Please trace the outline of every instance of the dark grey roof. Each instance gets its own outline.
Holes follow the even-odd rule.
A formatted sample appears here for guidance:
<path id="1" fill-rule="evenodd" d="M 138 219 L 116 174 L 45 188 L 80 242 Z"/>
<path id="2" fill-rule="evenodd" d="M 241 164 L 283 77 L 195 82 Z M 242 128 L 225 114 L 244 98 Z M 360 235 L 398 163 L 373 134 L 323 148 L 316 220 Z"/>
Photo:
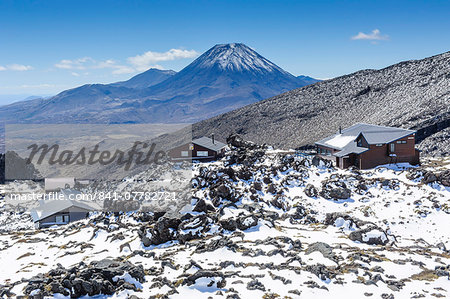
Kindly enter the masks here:
<path id="1" fill-rule="evenodd" d="M 333 154 L 334 156 L 339 157 L 343 157 L 352 153 L 359 154 L 360 154 L 370 149 L 363 147 L 358 147 L 355 141 L 352 141 L 340 151 L 336 153 Z"/>
<path id="2" fill-rule="evenodd" d="M 73 190 L 66 190 L 61 190 L 64 199 L 46 200 L 40 202 L 40 206 L 31 210 L 30 213 L 34 223 L 36 222 L 67 209 L 71 207 L 76 207 L 90 211 L 93 211 L 101 207 L 96 207 L 96 204 L 89 202 L 89 203 L 76 200 L 69 199 L 69 194 L 81 194 L 81 192 Z"/>
<path id="3" fill-rule="evenodd" d="M 196 144 L 203 147 L 207 148 L 214 151 L 219 151 L 225 147 L 226 147 L 226 144 L 223 143 L 216 140 L 214 140 L 214 144 L 211 138 L 206 137 L 202 137 L 192 141 L 192 143 Z"/>
<path id="4" fill-rule="evenodd" d="M 416 132 L 416 131 L 399 128 L 374 125 L 370 124 L 358 123 L 343 130 L 342 129 L 342 134 L 337 133 L 333 135 L 316 142 L 316 144 L 333 148 L 340 150 L 344 149 L 349 143 L 353 141 L 361 134 L 362 134 L 369 144 L 385 144 L 402 138 L 412 134 Z"/>

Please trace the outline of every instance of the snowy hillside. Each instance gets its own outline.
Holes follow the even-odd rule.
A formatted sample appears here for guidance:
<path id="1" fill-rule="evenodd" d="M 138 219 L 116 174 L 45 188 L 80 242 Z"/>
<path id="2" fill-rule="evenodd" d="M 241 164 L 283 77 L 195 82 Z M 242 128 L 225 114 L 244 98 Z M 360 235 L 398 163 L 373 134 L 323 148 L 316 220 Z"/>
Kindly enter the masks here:
<path id="1" fill-rule="evenodd" d="M 25 229 L 32 224 L 27 215 L 2 212 L 0 218 L 3 230 L 0 236 L 0 261 L 3 267 L 0 273 L 1 296 L 33 295 L 74 296 L 105 294 L 102 299 L 110 296 L 140 298 L 424 298 L 447 297 L 450 291 L 450 231 L 448 226 L 450 214 L 450 159 L 425 160 L 422 166 L 414 168 L 407 165 L 388 165 L 365 171 L 336 169 L 327 165 L 325 161 L 252 144 L 235 136 L 229 139 L 233 149 L 219 162 L 194 164 L 193 198 L 180 215 L 173 213 L 129 213 L 118 216 L 95 214 L 88 219 L 61 227 L 38 231 Z M 16 182 L 7 188 L 43 188 L 31 182 Z M 126 180 L 128 188 L 141 183 L 145 173 Z M 109 187 L 120 191 L 125 187 L 121 184 Z"/>

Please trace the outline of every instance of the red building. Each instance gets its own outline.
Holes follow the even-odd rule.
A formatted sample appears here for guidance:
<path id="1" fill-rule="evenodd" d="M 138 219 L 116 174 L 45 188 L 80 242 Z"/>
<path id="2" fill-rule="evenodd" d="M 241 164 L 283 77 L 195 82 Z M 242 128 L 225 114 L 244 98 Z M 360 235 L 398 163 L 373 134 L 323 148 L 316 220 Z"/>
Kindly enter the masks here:
<path id="1" fill-rule="evenodd" d="M 415 131 L 392 127 L 387 127 L 361 123 L 358 123 L 335 134 L 319 141 L 315 143 L 318 155 L 323 158 L 332 160 L 338 168 L 347 168 L 351 166 L 355 166 L 361 169 L 367 169 L 375 167 L 379 165 L 398 163 L 409 163 L 413 165 L 419 164 L 420 161 L 419 152 L 415 147 Z"/>
<path id="2" fill-rule="evenodd" d="M 197 139 L 192 140 L 192 142 L 174 148 L 169 151 L 169 155 L 172 160 L 188 160 L 211 161 L 215 160 L 224 154 L 226 146 L 226 144 L 218 141 L 213 136 L 210 138 L 206 137 L 202 137 Z"/>

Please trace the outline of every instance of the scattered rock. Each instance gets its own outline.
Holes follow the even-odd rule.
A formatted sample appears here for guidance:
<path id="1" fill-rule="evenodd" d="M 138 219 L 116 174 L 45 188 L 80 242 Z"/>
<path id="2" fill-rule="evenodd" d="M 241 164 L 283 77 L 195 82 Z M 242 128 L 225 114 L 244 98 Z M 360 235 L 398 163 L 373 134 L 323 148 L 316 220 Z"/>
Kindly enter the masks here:
<path id="1" fill-rule="evenodd" d="M 263 284 L 259 281 L 255 279 L 249 282 L 248 281 L 247 288 L 249 290 L 259 290 L 264 292 L 266 289 Z"/>
<path id="2" fill-rule="evenodd" d="M 323 242 L 316 242 L 309 245 L 305 252 L 306 255 L 308 255 L 316 251 L 320 252 L 324 257 L 334 261 L 336 260 L 336 257 L 333 252 L 333 248 L 329 245 Z"/>
<path id="3" fill-rule="evenodd" d="M 251 215 L 247 216 L 242 216 L 237 219 L 237 228 L 239 228 L 241 230 L 246 230 L 258 224 L 258 218 L 254 215 Z"/>
<path id="4" fill-rule="evenodd" d="M 347 187 L 345 183 L 339 180 L 327 180 L 329 181 L 324 181 L 322 184 L 322 191 L 321 189 L 320 194 L 323 198 L 327 199 L 340 200 L 347 199 L 351 197 L 351 190 Z"/>
<path id="5" fill-rule="evenodd" d="M 389 239 L 385 232 L 378 228 L 374 226 L 369 226 L 369 227 L 355 231 L 351 232 L 349 235 L 349 239 L 353 241 L 357 241 L 363 243 L 365 243 L 371 245 L 386 245 L 389 241 Z"/>
<path id="6" fill-rule="evenodd" d="M 307 196 L 312 197 L 316 197 L 318 196 L 318 192 L 316 188 L 311 184 L 309 184 L 305 187 L 304 191 Z"/>
<path id="7" fill-rule="evenodd" d="M 142 265 L 136 266 L 127 261 L 111 260 L 105 259 L 100 261 L 95 261 L 88 265 L 82 262 L 75 267 L 67 269 L 60 266 L 56 269 L 51 270 L 47 275 L 40 274 L 30 279 L 24 290 L 25 294 L 30 295 L 34 290 L 41 289 L 41 296 L 51 296 L 58 293 L 75 298 L 86 295 L 93 296 L 101 294 L 111 295 L 120 290 L 125 288 L 138 289 L 136 285 L 126 284 L 122 277 L 125 273 L 140 283 L 144 282 L 145 273 Z"/>

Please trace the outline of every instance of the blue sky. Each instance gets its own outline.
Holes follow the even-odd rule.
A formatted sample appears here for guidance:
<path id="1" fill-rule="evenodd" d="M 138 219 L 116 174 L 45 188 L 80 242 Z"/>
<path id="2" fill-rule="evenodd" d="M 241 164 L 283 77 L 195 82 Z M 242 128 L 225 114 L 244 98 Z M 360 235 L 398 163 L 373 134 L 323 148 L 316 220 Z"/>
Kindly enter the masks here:
<path id="1" fill-rule="evenodd" d="M 49 95 L 87 83 L 106 83 L 125 80 L 149 67 L 180 70 L 199 55 L 217 43 L 242 42 L 253 48 L 259 53 L 294 75 L 307 75 L 318 78 L 330 78 L 368 68 L 381 68 L 405 60 L 423 58 L 450 50 L 450 1 L 244 1 L 117 1 L 113 0 L 105 1 L 40 1 L 0 0 L 0 104 L 14 101 L 29 95 Z"/>

